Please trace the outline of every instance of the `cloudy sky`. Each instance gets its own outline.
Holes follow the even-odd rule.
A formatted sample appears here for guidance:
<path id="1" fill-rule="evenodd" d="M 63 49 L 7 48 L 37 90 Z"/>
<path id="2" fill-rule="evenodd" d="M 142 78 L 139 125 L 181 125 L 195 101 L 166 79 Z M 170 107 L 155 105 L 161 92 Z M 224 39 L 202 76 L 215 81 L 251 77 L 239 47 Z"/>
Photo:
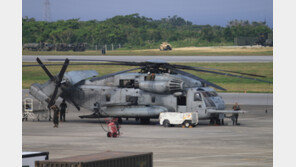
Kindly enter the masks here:
<path id="1" fill-rule="evenodd" d="M 154 19 L 158 19 L 170 16 L 177 15 L 196 24 L 204 25 L 205 24 L 225 26 L 228 21 L 236 19 L 241 20 L 258 21 L 262 21 L 266 20 L 268 25 L 271 27 L 273 26 L 273 0 L 144 0 L 146 1 L 140 0 L 49 0 L 50 4 L 50 15 L 52 21 L 63 19 L 81 18 L 79 20 L 90 20 L 94 19 L 99 20 L 105 20 L 106 18 L 110 18 L 117 15 L 124 15 L 138 13 L 142 16 L 150 17 Z M 23 16 L 33 17 L 39 20 L 43 20 L 44 2 L 46 0 L 22 0 L 22 12 Z"/>

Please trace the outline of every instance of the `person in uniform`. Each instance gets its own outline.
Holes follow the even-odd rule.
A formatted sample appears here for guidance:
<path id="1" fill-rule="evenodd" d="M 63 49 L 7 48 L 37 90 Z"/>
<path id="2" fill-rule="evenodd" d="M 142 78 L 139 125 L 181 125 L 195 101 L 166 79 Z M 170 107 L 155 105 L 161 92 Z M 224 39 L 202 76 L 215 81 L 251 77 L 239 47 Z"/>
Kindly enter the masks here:
<path id="1" fill-rule="evenodd" d="M 233 114 L 233 120 L 232 118 L 233 124 L 233 125 L 237 125 L 238 123 L 238 118 L 239 114 L 238 113 L 234 113 L 236 114 Z M 236 102 L 233 107 L 234 112 L 235 111 L 237 111 L 241 110 L 241 109 L 237 102 Z"/>
<path id="2" fill-rule="evenodd" d="M 64 121 L 66 121 L 65 118 L 67 105 L 65 101 L 64 99 L 60 105 L 60 121 L 66 122 Z"/>
<path id="3" fill-rule="evenodd" d="M 59 120 L 59 110 L 58 106 L 54 105 L 50 107 L 54 112 L 53 120 L 54 126 L 52 127 L 57 128 L 58 128 Z"/>
<path id="4" fill-rule="evenodd" d="M 155 73 L 151 73 L 151 81 L 154 81 L 155 79 Z"/>
<path id="5" fill-rule="evenodd" d="M 146 80 L 149 81 L 151 80 L 151 75 L 149 71 L 147 77 L 146 75 Z"/>

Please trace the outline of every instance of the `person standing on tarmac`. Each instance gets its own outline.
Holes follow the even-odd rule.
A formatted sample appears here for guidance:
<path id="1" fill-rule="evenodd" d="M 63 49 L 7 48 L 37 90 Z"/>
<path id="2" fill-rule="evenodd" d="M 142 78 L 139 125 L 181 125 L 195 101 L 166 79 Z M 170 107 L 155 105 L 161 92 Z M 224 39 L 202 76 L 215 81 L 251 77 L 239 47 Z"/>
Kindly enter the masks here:
<path id="1" fill-rule="evenodd" d="M 65 101 L 64 99 L 60 105 L 60 121 L 66 122 L 65 121 L 67 120 L 65 118 L 67 105 Z"/>
<path id="2" fill-rule="evenodd" d="M 233 125 L 238 125 L 238 118 L 239 114 L 238 113 L 234 113 L 236 114 L 233 114 L 234 119 L 233 120 Z M 235 111 L 237 111 L 241 110 L 241 109 L 237 102 L 236 102 L 233 107 L 234 112 Z"/>
<path id="3" fill-rule="evenodd" d="M 52 127 L 57 128 L 58 128 L 59 120 L 59 109 L 57 105 L 54 105 L 49 108 L 51 109 L 54 111 L 53 120 L 54 126 Z"/>

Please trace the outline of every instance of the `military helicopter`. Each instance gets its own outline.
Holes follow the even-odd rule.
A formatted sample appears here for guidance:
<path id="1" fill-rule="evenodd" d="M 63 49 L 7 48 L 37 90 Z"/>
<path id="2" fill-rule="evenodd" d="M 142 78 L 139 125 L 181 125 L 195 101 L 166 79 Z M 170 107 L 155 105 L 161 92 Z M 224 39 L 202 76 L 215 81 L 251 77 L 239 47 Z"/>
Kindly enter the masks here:
<path id="1" fill-rule="evenodd" d="M 35 83 L 30 86 L 30 94 L 37 99 L 50 108 L 54 104 L 59 96 L 72 104 L 79 110 L 83 108 L 93 112 L 93 114 L 81 117 L 97 117 L 101 118 L 108 117 L 117 117 L 121 123 L 123 118 L 135 118 L 143 123 L 149 123 L 151 118 L 157 118 L 161 112 L 198 112 L 199 119 L 209 119 L 211 124 L 220 124 L 224 118 L 233 118 L 233 115 L 242 113 L 242 111 L 225 110 L 225 104 L 221 96 L 219 96 L 214 88 L 226 91 L 226 89 L 199 77 L 182 70 L 189 70 L 206 73 L 235 77 L 263 82 L 273 83 L 265 80 L 259 79 L 265 76 L 227 70 L 171 64 L 161 60 L 151 60 L 143 62 L 110 61 L 86 60 L 89 61 L 98 61 L 95 63 L 76 63 L 70 65 L 118 65 L 136 67 L 131 69 L 109 74 L 99 77 L 97 72 L 93 70 L 75 71 L 66 72 L 70 60 L 66 59 L 63 64 L 52 64 L 44 65 L 41 60 L 37 58 L 38 65 L 23 65 L 23 67 L 30 66 L 41 66 L 50 79 L 46 83 L 42 84 Z M 56 65 L 62 65 L 60 72 L 55 76 L 50 73 L 46 66 L 53 66 Z M 139 72 L 130 72 L 137 70 Z"/>

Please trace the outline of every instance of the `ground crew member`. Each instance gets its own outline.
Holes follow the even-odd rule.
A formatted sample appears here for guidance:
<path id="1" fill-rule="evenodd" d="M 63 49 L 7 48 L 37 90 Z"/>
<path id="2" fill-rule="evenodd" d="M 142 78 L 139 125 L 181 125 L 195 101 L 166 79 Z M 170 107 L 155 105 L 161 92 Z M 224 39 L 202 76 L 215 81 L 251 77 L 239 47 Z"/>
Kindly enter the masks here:
<path id="1" fill-rule="evenodd" d="M 54 105 L 49 108 L 52 109 L 54 112 L 53 120 L 54 126 L 52 127 L 57 128 L 58 128 L 59 120 L 59 110 L 58 106 Z"/>
<path id="2" fill-rule="evenodd" d="M 152 73 L 151 76 L 151 81 L 154 81 L 155 79 L 155 73 Z"/>
<path id="3" fill-rule="evenodd" d="M 64 99 L 60 105 L 60 121 L 61 121 L 65 122 L 66 120 L 65 119 L 67 104 L 66 105 L 65 101 Z"/>
<path id="4" fill-rule="evenodd" d="M 236 114 L 233 114 L 233 120 L 232 118 L 233 124 L 233 125 L 237 125 L 238 124 L 237 121 L 238 123 L 238 118 L 239 114 L 238 113 L 234 113 Z M 241 109 L 237 102 L 236 102 L 233 107 L 233 110 L 236 111 L 242 110 Z"/>
<path id="5" fill-rule="evenodd" d="M 146 80 L 149 81 L 151 80 L 151 75 L 149 71 L 147 77 L 146 75 Z"/>

